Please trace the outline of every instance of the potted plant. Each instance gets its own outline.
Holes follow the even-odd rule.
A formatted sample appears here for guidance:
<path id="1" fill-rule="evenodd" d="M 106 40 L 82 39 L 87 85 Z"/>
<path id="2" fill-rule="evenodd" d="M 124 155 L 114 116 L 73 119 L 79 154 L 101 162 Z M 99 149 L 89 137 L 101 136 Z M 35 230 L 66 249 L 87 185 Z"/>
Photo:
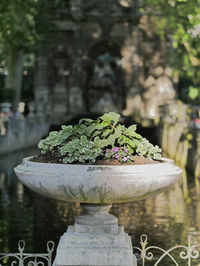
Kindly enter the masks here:
<path id="1" fill-rule="evenodd" d="M 81 203 L 86 213 L 76 218 L 75 226 L 69 226 L 68 230 L 61 238 L 57 249 L 57 253 L 54 265 L 58 266 L 77 265 L 93 265 L 133 266 L 137 265 L 136 258 L 132 252 L 132 246 L 130 238 L 124 231 L 122 226 L 118 226 L 117 219 L 107 212 L 112 204 L 135 201 L 160 192 L 169 187 L 180 177 L 181 171 L 171 160 L 162 158 L 160 148 L 151 144 L 144 138 L 136 132 L 136 124 L 127 128 L 119 123 L 120 115 L 116 113 L 110 112 L 100 117 L 96 120 L 86 119 L 81 119 L 78 125 L 72 126 L 62 126 L 62 130 L 50 132 L 47 138 L 40 141 L 39 146 L 42 154 L 36 158 L 32 157 L 24 159 L 23 163 L 15 168 L 15 172 L 20 180 L 31 189 L 45 196 L 55 199 Z"/>

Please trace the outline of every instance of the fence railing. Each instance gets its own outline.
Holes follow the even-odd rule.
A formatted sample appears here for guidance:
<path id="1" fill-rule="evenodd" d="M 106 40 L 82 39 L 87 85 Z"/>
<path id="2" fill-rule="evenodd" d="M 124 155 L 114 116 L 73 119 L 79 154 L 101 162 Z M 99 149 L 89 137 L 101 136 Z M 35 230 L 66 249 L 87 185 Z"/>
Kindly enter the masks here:
<path id="1" fill-rule="evenodd" d="M 144 234 L 140 236 L 140 247 L 134 247 L 133 249 L 136 256 L 138 260 L 138 265 L 146 266 L 146 265 L 150 265 L 155 266 L 160 265 L 174 266 L 172 265 L 181 266 L 185 265 L 190 266 L 200 266 L 200 256 L 199 252 L 200 246 L 199 244 L 192 245 L 192 236 L 188 235 L 188 241 L 187 245 L 177 245 L 167 250 L 161 248 L 157 246 L 148 246 L 148 238 L 146 234 Z M 148 264 L 148 262 L 153 262 L 150 264 Z"/>
<path id="2" fill-rule="evenodd" d="M 140 247 L 133 247 L 133 251 L 137 258 L 138 262 L 138 266 L 140 265 L 145 266 L 149 265 L 154 266 L 160 265 L 161 266 L 185 266 L 183 265 L 192 266 L 200 266 L 200 244 L 196 244 L 192 245 L 192 236 L 188 236 L 188 241 L 187 245 L 177 245 L 173 247 L 166 250 L 157 246 L 148 245 L 148 238 L 146 234 L 140 235 Z M 18 253 L 0 253 L 0 266 L 52 266 L 52 254 L 54 250 L 54 242 L 50 240 L 47 244 L 47 253 L 24 253 L 25 246 L 25 242 L 21 240 L 18 243 Z"/>
<path id="3" fill-rule="evenodd" d="M 24 252 L 25 246 L 25 241 L 21 240 L 18 243 L 18 253 L 0 253 L 0 266 L 4 266 L 2 265 L 9 266 L 47 266 L 52 266 L 52 254 L 54 250 L 54 242 L 52 241 L 48 241 L 47 244 L 47 253 L 43 253 L 39 254 L 35 253 L 26 253 Z"/>

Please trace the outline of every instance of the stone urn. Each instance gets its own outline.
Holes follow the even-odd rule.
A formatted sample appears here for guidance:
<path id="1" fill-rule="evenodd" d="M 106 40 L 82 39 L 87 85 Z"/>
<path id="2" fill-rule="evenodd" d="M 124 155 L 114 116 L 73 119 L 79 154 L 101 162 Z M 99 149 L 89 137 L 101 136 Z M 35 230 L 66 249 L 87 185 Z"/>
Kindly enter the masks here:
<path id="1" fill-rule="evenodd" d="M 67 231 L 60 239 L 57 250 L 54 266 L 67 266 L 71 265 L 81 266 L 85 265 L 90 266 L 136 266 L 137 262 L 136 258 L 133 254 L 131 240 L 129 236 L 124 231 L 123 226 L 119 226 L 117 218 L 108 213 L 113 203 L 120 203 L 136 201 L 143 199 L 151 195 L 157 194 L 170 187 L 178 180 L 181 175 L 182 170 L 174 165 L 172 160 L 166 159 L 161 163 L 138 165 L 92 165 L 70 164 L 59 164 L 32 162 L 30 157 L 24 159 L 22 164 L 18 165 L 15 169 L 16 174 L 22 183 L 34 191 L 42 195 L 53 199 L 74 202 L 80 202 L 86 213 L 77 217 L 73 226 L 69 226 Z"/>

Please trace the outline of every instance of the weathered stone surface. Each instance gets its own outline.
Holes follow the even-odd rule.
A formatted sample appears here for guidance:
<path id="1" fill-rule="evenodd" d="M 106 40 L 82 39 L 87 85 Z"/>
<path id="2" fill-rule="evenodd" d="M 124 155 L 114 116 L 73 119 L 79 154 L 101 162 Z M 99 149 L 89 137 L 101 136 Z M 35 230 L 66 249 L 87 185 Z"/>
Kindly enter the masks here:
<path id="1" fill-rule="evenodd" d="M 156 67 L 153 71 L 153 75 L 154 73 L 155 77 L 159 77 L 163 75 L 164 71 L 164 68 L 161 66 Z"/>
<path id="2" fill-rule="evenodd" d="M 61 238 L 57 249 L 57 253 L 56 258 L 54 264 L 56 266 L 67 266 L 72 265 L 81 266 L 85 265 L 90 266 L 136 266 L 137 264 L 136 259 L 132 251 L 132 246 L 130 237 L 124 231 L 123 227 L 119 227 L 117 234 L 97 234 L 77 233 L 74 227 L 70 226 L 65 234 Z"/>
<path id="3" fill-rule="evenodd" d="M 154 77 L 153 76 L 149 76 L 145 81 L 144 85 L 147 89 L 148 88 L 155 85 L 156 81 Z"/>
<path id="4" fill-rule="evenodd" d="M 48 115 L 46 115 L 38 110 L 36 114 L 32 112 L 26 117 L 19 113 L 14 117 L 9 117 L 5 116 L 0 119 L 0 155 L 2 155 L 14 152 L 18 150 L 24 149 L 35 146 L 43 136 L 47 135 L 49 128 L 49 122 Z"/>
<path id="5" fill-rule="evenodd" d="M 129 202 L 142 199 L 152 194 L 159 192 L 173 184 L 179 177 L 182 171 L 167 159 L 164 159 L 163 163 L 157 164 L 135 165 L 90 165 L 72 164 L 65 165 L 55 164 L 39 163 L 33 162 L 26 158 L 23 163 L 15 168 L 15 171 L 19 179 L 26 185 L 33 190 L 45 196 L 56 199 L 67 201 L 89 203 L 112 203 Z"/>
<path id="6" fill-rule="evenodd" d="M 124 231 L 123 227 L 118 226 L 117 219 L 107 212 L 111 206 L 105 203 L 134 201 L 139 200 L 153 194 L 158 193 L 171 186 L 180 176 L 182 170 L 175 166 L 171 160 L 167 159 L 163 159 L 163 163 L 157 164 L 133 165 L 66 165 L 31 162 L 29 158 L 25 158 L 23 163 L 15 168 L 15 171 L 20 180 L 31 189 L 45 196 L 55 199 L 87 203 L 82 205 L 87 213 L 76 218 L 74 226 L 70 226 L 67 231 L 61 238 L 57 250 L 56 258 L 54 262 L 54 266 L 129 266 L 137 266 L 136 258 L 133 254 L 131 240 L 129 236 Z"/>
<path id="7" fill-rule="evenodd" d="M 69 226 L 67 231 L 61 238 L 57 250 L 56 258 L 54 262 L 55 266 L 81 265 L 102 266 L 136 266 L 137 264 L 136 259 L 132 251 L 132 246 L 130 237 L 124 232 L 124 228 L 122 226 L 118 226 L 117 218 L 107 212 L 112 205 L 100 204 L 82 204 L 82 207 L 86 210 L 86 214 L 77 217 L 74 226 Z"/>
<path id="8" fill-rule="evenodd" d="M 63 50 L 62 45 L 54 56 L 53 61 L 55 65 L 54 70 L 54 83 L 51 101 L 52 106 L 51 119 L 51 124 L 55 125 L 59 125 L 65 122 L 66 120 L 67 115 L 69 107 L 67 82 L 67 78 L 66 74 L 67 70 L 66 63 L 67 57 Z"/>
<path id="9" fill-rule="evenodd" d="M 122 100 L 123 85 L 119 83 L 123 77 L 122 68 L 121 70 L 119 55 L 112 54 L 112 47 L 110 47 L 108 52 L 98 55 L 99 46 L 92 48 L 91 57 L 94 57 L 91 63 L 93 70 L 92 75 L 88 76 L 88 84 L 87 96 L 88 108 L 91 112 L 96 113 L 100 113 L 112 111 L 119 111 L 122 106 Z M 108 45 L 106 42 L 101 45 Z"/>
<path id="10" fill-rule="evenodd" d="M 60 1 L 61 10 L 56 11 L 55 18 L 59 31 L 53 35 L 55 42 L 50 45 L 43 48 L 38 57 L 38 70 L 35 75 L 40 81 L 39 87 L 36 81 L 36 92 L 42 83 L 50 94 L 48 100 L 53 110 L 51 114 L 53 123 L 62 123 L 77 115 L 81 115 L 83 112 L 100 113 L 111 111 L 130 113 L 130 111 L 125 111 L 126 107 L 130 110 L 129 106 L 130 102 L 129 93 L 132 87 L 136 87 L 140 89 L 140 94 L 142 101 L 139 111 L 141 119 L 153 119 L 158 116 L 158 98 L 152 104 L 145 99 L 145 89 L 156 88 L 156 84 L 152 83 L 151 78 L 156 79 L 166 75 L 172 79 L 172 72 L 168 67 L 168 51 L 171 46 L 171 41 L 166 38 L 161 39 L 157 32 L 154 21 L 150 15 L 140 13 L 139 8 L 138 1 L 124 1 L 118 0 L 100 1 L 96 0 L 86 2 L 77 0 L 75 1 Z M 61 93 L 57 90 L 59 82 L 63 80 L 62 74 L 55 82 L 54 78 L 57 71 L 57 63 L 54 59 L 55 51 L 59 51 L 62 46 L 62 53 L 67 55 L 62 58 L 67 69 L 68 74 L 64 83 L 65 91 Z M 112 59 L 118 59 L 119 65 L 114 61 L 99 61 L 99 58 L 105 57 L 108 53 Z M 137 101 L 132 101 L 133 110 L 137 108 Z M 155 91 L 151 98 L 159 94 L 159 91 Z M 168 100 L 166 92 L 164 100 Z"/>
<path id="11" fill-rule="evenodd" d="M 69 113 L 72 114 L 78 114 L 84 111 L 85 108 L 83 103 L 83 99 L 81 91 L 81 88 L 80 88 L 76 86 L 69 88 Z"/>
<path id="12" fill-rule="evenodd" d="M 171 104 L 175 101 L 176 93 L 174 88 L 172 82 L 169 77 L 165 75 L 161 75 L 157 79 L 150 75 L 144 83 L 146 90 L 143 94 L 143 99 L 145 108 L 144 109 L 146 117 L 153 118 L 159 117 L 160 116 L 159 107 L 165 104 Z M 164 71 L 162 67 L 158 67 L 157 69 L 156 67 L 157 74 L 160 73 L 160 74 Z"/>

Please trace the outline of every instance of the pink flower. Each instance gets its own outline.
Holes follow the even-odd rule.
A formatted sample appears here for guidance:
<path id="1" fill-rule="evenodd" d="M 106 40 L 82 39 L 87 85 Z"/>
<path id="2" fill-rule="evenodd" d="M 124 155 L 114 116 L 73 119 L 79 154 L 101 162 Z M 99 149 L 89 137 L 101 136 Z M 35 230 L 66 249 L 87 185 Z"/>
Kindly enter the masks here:
<path id="1" fill-rule="evenodd" d="M 121 156 L 117 154 L 115 156 L 116 160 L 117 159 Z"/>
<path id="2" fill-rule="evenodd" d="M 113 152 L 118 152 L 120 150 L 116 147 L 111 150 Z"/>
<path id="3" fill-rule="evenodd" d="M 127 154 L 129 152 L 128 148 L 126 148 L 125 151 Z"/>
<path id="4" fill-rule="evenodd" d="M 123 157 L 123 161 L 126 162 L 127 160 L 127 158 L 125 157 Z"/>

